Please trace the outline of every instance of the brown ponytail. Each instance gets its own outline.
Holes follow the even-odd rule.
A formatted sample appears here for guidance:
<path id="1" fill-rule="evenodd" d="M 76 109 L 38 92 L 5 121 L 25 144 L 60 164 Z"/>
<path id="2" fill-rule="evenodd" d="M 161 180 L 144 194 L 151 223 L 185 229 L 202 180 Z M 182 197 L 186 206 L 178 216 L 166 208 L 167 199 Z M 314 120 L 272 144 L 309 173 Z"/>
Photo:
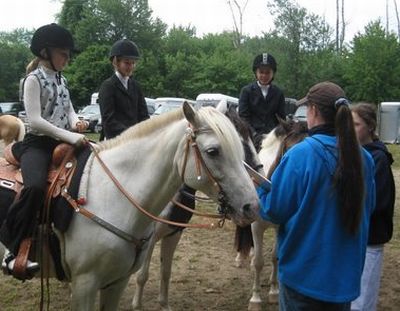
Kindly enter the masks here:
<path id="1" fill-rule="evenodd" d="M 38 67 L 38 65 L 41 59 L 38 57 L 36 57 L 27 65 L 26 70 L 26 75 L 27 75 Z"/>
<path id="2" fill-rule="evenodd" d="M 363 173 L 361 150 L 356 137 L 351 111 L 348 105 L 341 105 L 337 111 L 335 119 L 335 128 L 338 141 L 338 146 L 339 156 L 334 181 L 338 195 L 338 204 L 344 225 L 348 232 L 352 234 L 356 234 L 360 224 L 363 211 L 364 188 Z"/>

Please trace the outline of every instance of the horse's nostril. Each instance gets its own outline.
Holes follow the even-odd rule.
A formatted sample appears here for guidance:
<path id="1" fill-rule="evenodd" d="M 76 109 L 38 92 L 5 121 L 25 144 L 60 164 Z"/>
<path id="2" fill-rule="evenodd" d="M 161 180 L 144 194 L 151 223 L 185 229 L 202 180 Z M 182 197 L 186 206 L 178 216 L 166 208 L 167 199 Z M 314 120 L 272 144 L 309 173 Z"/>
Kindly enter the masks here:
<path id="1" fill-rule="evenodd" d="M 245 204 L 242 209 L 243 209 L 243 213 L 246 214 L 250 212 L 251 210 L 251 205 L 249 204 Z"/>

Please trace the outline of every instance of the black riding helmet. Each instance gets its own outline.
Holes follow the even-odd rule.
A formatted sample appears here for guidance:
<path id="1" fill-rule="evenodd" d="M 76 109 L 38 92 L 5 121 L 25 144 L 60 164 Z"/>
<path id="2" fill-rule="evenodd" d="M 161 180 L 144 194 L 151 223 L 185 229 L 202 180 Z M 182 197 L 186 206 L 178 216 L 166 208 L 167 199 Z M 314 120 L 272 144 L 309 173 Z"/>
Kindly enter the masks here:
<path id="1" fill-rule="evenodd" d="M 70 32 L 66 29 L 54 23 L 45 25 L 37 29 L 33 35 L 30 48 L 33 54 L 41 58 L 44 56 L 39 53 L 44 49 L 53 48 L 63 48 L 68 49 L 71 51 L 75 51 L 74 43 L 73 38 Z"/>
<path id="2" fill-rule="evenodd" d="M 115 42 L 111 48 L 110 55 L 109 57 L 111 61 L 115 56 L 120 57 L 122 57 L 136 60 L 140 58 L 139 51 L 135 43 L 127 39 L 123 39 Z"/>
<path id="3" fill-rule="evenodd" d="M 265 53 L 263 53 L 256 56 L 253 62 L 253 72 L 255 73 L 258 67 L 259 68 L 261 66 L 268 66 L 272 69 L 274 73 L 277 71 L 277 64 L 275 59 L 271 54 Z"/>

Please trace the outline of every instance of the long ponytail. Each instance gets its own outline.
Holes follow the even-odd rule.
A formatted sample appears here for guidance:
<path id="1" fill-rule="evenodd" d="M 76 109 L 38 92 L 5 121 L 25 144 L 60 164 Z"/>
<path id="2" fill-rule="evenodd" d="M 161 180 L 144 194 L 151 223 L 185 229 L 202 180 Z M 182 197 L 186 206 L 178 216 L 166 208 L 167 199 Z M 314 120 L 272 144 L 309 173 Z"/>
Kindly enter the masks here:
<path id="1" fill-rule="evenodd" d="M 339 156 L 335 174 L 334 182 L 337 190 L 338 198 L 338 205 L 343 223 L 348 232 L 353 235 L 357 233 L 360 224 L 363 211 L 364 190 L 363 172 L 361 150 L 356 136 L 351 111 L 347 104 L 343 104 L 338 106 L 335 121 L 335 126 L 338 145 Z"/>

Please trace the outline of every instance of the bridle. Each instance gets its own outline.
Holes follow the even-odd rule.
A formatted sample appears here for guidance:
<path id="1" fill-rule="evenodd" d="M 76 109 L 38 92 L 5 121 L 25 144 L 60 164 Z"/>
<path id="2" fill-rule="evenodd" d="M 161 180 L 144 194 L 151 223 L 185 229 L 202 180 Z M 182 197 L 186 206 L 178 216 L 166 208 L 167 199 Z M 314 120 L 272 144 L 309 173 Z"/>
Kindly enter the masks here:
<path id="1" fill-rule="evenodd" d="M 205 128 L 195 129 L 192 124 L 189 123 L 186 132 L 186 142 L 184 160 L 182 166 L 181 173 L 181 177 L 183 184 L 184 182 L 187 161 L 190 151 L 190 147 L 192 148 L 194 157 L 197 177 L 198 180 L 201 180 L 201 168 L 203 167 L 208 178 L 213 184 L 217 188 L 218 194 L 218 210 L 220 215 L 215 215 L 219 218 L 225 218 L 231 207 L 221 186 L 218 182 L 214 177 L 205 162 L 202 156 L 196 141 L 197 135 L 202 133 L 211 132 L 211 129 Z M 193 214 L 197 213 L 192 209 L 190 209 Z M 175 204 L 177 202 L 172 202 Z"/>
<path id="2" fill-rule="evenodd" d="M 217 199 L 220 206 L 218 210 L 220 214 L 213 214 L 198 212 L 174 200 L 171 201 L 176 205 L 198 216 L 215 219 L 219 219 L 217 223 L 213 222 L 209 223 L 185 223 L 177 222 L 156 216 L 148 212 L 121 184 L 101 158 L 97 150 L 94 145 L 88 141 L 87 142 L 91 149 L 95 158 L 96 158 L 102 168 L 113 183 L 129 202 L 138 210 L 153 220 L 162 223 L 179 227 L 188 228 L 205 228 L 209 229 L 220 228 L 224 225 L 227 213 L 231 207 L 221 186 L 211 173 L 202 156 L 196 141 L 197 136 L 203 133 L 210 132 L 212 129 L 195 129 L 190 123 L 185 133 L 186 139 L 184 159 L 180 176 L 184 184 L 185 173 L 190 151 L 192 148 L 196 167 L 197 179 L 202 179 L 201 170 L 202 166 L 208 178 L 217 189 L 218 193 Z M 83 207 L 84 203 L 73 199 L 69 194 L 66 188 L 62 192 L 62 196 L 66 199 L 75 211 L 90 219 L 109 231 L 126 240 L 133 243 L 139 247 L 146 241 L 140 240 L 123 231 L 92 213 Z"/>

